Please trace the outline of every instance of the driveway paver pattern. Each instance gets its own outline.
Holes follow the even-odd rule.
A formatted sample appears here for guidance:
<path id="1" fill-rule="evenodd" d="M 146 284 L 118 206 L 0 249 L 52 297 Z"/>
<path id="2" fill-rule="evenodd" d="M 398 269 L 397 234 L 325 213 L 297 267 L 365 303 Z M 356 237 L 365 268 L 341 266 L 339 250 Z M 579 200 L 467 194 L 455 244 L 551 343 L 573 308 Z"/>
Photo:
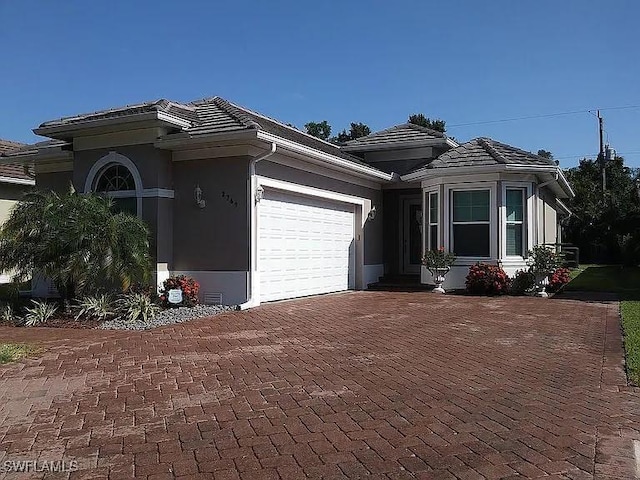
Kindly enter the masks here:
<path id="1" fill-rule="evenodd" d="M 5 473 L 6 478 L 128 479 L 199 479 L 393 478 L 460 479 L 537 478 L 552 479 L 633 478 L 637 475 L 634 448 L 640 438 L 640 392 L 626 383 L 617 303 L 554 299 L 443 296 L 422 292 L 351 292 L 276 303 L 146 332 L 0 328 L 0 341 L 37 341 L 47 349 L 43 356 L 0 367 L 0 467 L 15 460 L 77 460 L 77 472 Z"/>

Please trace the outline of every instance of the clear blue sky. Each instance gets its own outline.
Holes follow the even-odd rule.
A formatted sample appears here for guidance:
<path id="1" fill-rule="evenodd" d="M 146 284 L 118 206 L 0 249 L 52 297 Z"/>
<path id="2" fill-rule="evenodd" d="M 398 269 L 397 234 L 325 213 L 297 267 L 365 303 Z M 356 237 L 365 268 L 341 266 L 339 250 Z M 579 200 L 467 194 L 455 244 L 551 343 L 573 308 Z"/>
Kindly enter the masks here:
<path id="1" fill-rule="evenodd" d="M 498 123 L 455 125 L 607 107 L 640 105 L 640 2 L 633 0 L 547 0 L 353 1 L 339 0 L 308 2 L 302 0 L 240 1 L 95 0 L 0 0 L 0 101 L 0 137 L 20 141 L 35 141 L 31 129 L 48 119 L 165 97 L 183 102 L 215 94 L 301 128 L 307 121 L 327 119 L 336 133 L 355 121 L 362 121 L 375 130 L 404 122 L 410 113 L 420 112 L 446 120 L 449 134 L 460 141 L 486 135 L 534 152 L 541 148 L 552 151 L 564 167 L 576 164 L 578 157 L 598 153 L 597 120 L 589 113 Z M 609 142 L 633 166 L 640 167 L 640 108 L 603 110 Z"/>

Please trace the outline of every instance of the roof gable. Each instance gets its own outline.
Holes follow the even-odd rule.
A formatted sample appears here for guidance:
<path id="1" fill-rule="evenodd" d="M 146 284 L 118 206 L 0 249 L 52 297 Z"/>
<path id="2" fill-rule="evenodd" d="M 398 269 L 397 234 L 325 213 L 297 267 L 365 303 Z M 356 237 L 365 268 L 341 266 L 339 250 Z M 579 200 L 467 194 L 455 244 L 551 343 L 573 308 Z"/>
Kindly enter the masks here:
<path id="1" fill-rule="evenodd" d="M 447 137 L 444 133 L 414 124 L 408 123 L 404 123 L 373 133 L 369 135 L 346 142 L 342 147 L 346 150 L 357 151 L 361 148 L 367 148 L 380 146 L 384 146 L 387 148 L 391 146 L 399 146 L 408 143 L 431 142 L 435 140 L 445 140 Z"/>
<path id="2" fill-rule="evenodd" d="M 552 160 L 488 138 L 481 137 L 462 144 L 440 155 L 425 167 L 431 169 L 505 164 L 506 165 L 556 166 L 556 163 Z"/>
<path id="3" fill-rule="evenodd" d="M 192 136 L 247 130 L 260 130 L 271 134 L 346 160 L 363 165 L 369 165 L 358 158 L 342 151 L 340 147 L 308 134 L 274 119 L 228 101 L 220 97 L 214 97 L 193 102 L 189 104 L 195 107 L 197 115 L 197 120 L 192 126 L 187 128 L 186 132 Z"/>

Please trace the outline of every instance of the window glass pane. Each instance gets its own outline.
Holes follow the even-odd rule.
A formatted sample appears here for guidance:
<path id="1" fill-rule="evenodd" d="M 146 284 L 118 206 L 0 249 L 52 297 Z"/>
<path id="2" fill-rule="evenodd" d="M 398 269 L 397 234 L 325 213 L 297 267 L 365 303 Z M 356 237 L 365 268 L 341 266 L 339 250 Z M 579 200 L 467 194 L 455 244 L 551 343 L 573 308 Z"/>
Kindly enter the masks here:
<path id="1" fill-rule="evenodd" d="M 438 194 L 436 193 L 432 193 L 429 197 L 430 201 L 429 206 L 430 210 L 428 211 L 430 212 L 429 223 L 437 223 L 438 221 Z"/>
<path id="2" fill-rule="evenodd" d="M 523 256 L 523 224 L 507 224 L 506 229 L 506 254 L 510 256 Z"/>
<path id="3" fill-rule="evenodd" d="M 490 228 L 489 224 L 461 224 L 453 226 L 453 251 L 457 256 L 490 257 Z"/>
<path id="4" fill-rule="evenodd" d="M 410 265 L 421 264 L 422 252 L 422 234 L 423 228 L 422 224 L 423 220 L 422 205 L 418 204 L 419 205 L 409 205 L 409 212 L 410 226 L 409 235 L 409 255 Z"/>
<path id="5" fill-rule="evenodd" d="M 490 215 L 489 194 L 489 190 L 478 190 L 474 191 L 453 191 L 453 222 L 489 221 Z"/>
<path id="6" fill-rule="evenodd" d="M 508 189 L 506 192 L 506 207 L 507 221 L 523 221 L 524 216 L 523 191 L 522 189 Z"/>
<path id="7" fill-rule="evenodd" d="M 126 198 L 112 198 L 113 203 L 112 210 L 116 213 L 122 213 L 120 212 L 128 213 L 133 215 L 137 215 L 137 198 L 128 197 Z"/>
<path id="8" fill-rule="evenodd" d="M 429 227 L 430 235 L 430 248 L 431 250 L 435 250 L 439 248 L 438 241 L 437 229 L 437 225 L 433 225 Z"/>
<path id="9" fill-rule="evenodd" d="M 96 183 L 95 191 L 100 192 L 120 191 L 129 190 L 135 190 L 135 183 L 131 172 L 123 165 L 116 164 L 110 166 L 103 171 Z"/>

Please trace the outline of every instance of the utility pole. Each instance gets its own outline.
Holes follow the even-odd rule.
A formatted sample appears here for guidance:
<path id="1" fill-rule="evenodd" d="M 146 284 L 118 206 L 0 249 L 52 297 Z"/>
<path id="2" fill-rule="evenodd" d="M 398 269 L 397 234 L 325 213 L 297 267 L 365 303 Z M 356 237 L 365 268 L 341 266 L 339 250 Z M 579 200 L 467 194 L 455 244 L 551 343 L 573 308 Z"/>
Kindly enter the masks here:
<path id="1" fill-rule="evenodd" d="M 599 150 L 598 159 L 601 167 L 602 177 L 602 187 L 603 193 L 606 192 L 606 175 L 604 147 L 603 136 L 603 119 L 600 114 L 600 110 L 597 110 L 597 115 L 599 127 Z"/>

